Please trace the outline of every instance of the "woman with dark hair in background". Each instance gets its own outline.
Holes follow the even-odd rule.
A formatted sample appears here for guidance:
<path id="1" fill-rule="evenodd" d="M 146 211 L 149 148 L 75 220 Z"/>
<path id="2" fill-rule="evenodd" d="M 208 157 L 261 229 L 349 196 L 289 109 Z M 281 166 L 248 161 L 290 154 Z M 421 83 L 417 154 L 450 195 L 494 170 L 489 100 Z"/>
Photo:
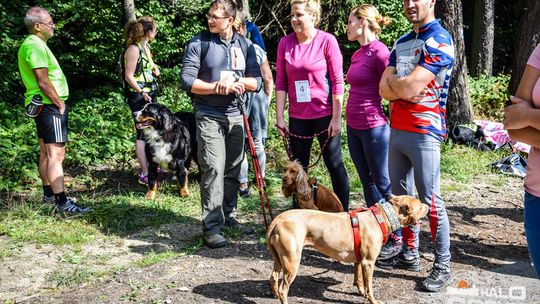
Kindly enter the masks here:
<path id="1" fill-rule="evenodd" d="M 145 16 L 133 21 L 129 21 L 125 27 L 125 39 L 126 49 L 124 55 L 124 91 L 126 100 L 132 112 L 140 111 L 148 103 L 155 102 L 158 89 L 156 78 L 160 75 L 159 69 L 155 64 L 151 55 L 149 43 L 154 40 L 157 33 L 156 23 L 152 17 Z M 147 184 L 148 162 L 145 150 L 145 144 L 142 131 L 137 128 L 135 148 L 140 167 L 139 177 L 138 181 L 142 184 Z"/>

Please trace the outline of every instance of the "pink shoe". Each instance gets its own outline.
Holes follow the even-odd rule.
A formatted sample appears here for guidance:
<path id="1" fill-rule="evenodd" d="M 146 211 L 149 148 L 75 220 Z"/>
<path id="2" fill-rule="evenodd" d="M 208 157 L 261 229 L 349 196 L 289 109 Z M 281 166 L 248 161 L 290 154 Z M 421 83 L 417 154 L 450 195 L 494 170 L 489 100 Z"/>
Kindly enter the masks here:
<path id="1" fill-rule="evenodd" d="M 144 185 L 148 185 L 148 178 L 147 174 L 139 173 L 139 177 L 138 180 L 139 184 Z"/>

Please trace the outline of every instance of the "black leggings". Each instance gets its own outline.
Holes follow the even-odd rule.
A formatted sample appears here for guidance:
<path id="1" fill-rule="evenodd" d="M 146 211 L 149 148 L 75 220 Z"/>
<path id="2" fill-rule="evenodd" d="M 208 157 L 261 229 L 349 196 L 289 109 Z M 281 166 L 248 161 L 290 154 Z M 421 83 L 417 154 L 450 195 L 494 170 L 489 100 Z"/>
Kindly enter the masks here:
<path id="1" fill-rule="evenodd" d="M 341 148 L 341 136 L 337 135 L 329 140 L 323 152 L 323 159 L 331 177 L 333 189 L 340 200 L 345 210 L 348 211 L 349 205 L 349 178 L 343 162 Z M 291 134 L 303 136 L 312 136 L 322 131 L 327 129 L 331 120 L 331 116 L 321 117 L 323 118 L 311 119 L 301 119 L 289 118 L 289 130 Z M 313 138 L 305 139 L 298 138 L 291 136 L 290 139 L 291 150 L 294 159 L 297 159 L 302 165 L 306 171 L 310 161 L 310 155 Z M 326 131 L 317 137 L 320 145 L 324 145 L 328 135 Z"/>

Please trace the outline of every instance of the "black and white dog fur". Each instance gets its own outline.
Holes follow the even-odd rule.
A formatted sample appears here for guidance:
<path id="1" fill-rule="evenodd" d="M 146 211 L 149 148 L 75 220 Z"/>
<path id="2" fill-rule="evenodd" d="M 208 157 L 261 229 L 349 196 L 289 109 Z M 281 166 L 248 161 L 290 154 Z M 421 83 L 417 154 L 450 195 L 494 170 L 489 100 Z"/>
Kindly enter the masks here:
<path id="1" fill-rule="evenodd" d="M 148 180 L 148 191 L 145 198 L 152 200 L 155 198 L 157 188 L 158 166 L 164 171 L 173 171 L 177 178 L 180 196 L 185 197 L 189 195 L 188 184 L 188 171 L 192 160 L 197 162 L 196 150 L 197 150 L 195 117 L 193 113 L 187 112 L 180 112 L 173 114 L 168 108 L 163 105 L 154 103 L 149 103 L 140 111 L 134 113 L 136 122 L 136 127 L 143 130 L 144 137 L 146 143 L 145 148 L 149 163 Z"/>

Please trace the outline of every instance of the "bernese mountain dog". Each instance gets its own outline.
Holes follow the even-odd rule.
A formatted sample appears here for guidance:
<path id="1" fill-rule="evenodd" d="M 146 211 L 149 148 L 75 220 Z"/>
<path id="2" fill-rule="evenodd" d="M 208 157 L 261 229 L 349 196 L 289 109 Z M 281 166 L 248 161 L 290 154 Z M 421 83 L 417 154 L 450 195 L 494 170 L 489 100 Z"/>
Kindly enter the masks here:
<path id="1" fill-rule="evenodd" d="M 197 164 L 197 155 L 196 126 L 194 113 L 188 112 L 178 112 L 173 114 L 166 106 L 155 103 L 149 103 L 140 111 L 134 113 L 136 122 L 136 128 L 142 129 L 146 143 L 145 148 L 149 163 L 148 178 L 148 190 L 145 197 L 151 200 L 155 198 L 157 188 L 158 166 L 164 171 L 172 171 L 177 178 L 179 195 L 185 197 L 189 195 L 188 184 L 188 171 L 192 160 Z"/>

